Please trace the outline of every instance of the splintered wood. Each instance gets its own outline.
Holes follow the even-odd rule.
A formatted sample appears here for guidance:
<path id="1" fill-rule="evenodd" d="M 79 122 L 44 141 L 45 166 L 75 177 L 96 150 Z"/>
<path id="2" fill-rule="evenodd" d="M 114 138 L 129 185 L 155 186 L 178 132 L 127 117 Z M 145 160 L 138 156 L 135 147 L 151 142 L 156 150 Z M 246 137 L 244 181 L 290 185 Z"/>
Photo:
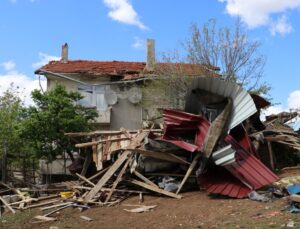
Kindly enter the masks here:
<path id="1" fill-rule="evenodd" d="M 123 199 L 127 197 L 131 194 L 137 194 L 141 200 L 143 198 L 142 194 L 150 193 L 152 192 L 174 198 L 181 199 L 180 195 L 167 191 L 160 187 L 148 176 L 136 170 L 137 162 L 136 158 L 151 158 L 159 161 L 176 165 L 182 165 L 188 168 L 192 165 L 185 159 L 173 153 L 175 152 L 158 152 L 146 149 L 145 146 L 144 141 L 151 131 L 141 131 L 136 133 L 123 129 L 119 132 L 113 132 L 113 137 L 110 138 L 109 132 L 101 132 L 106 134 L 107 137 L 103 140 L 97 140 L 93 134 L 92 142 L 80 144 L 76 144 L 77 147 L 87 147 L 102 144 L 102 159 L 101 163 L 106 160 L 105 155 L 111 154 L 109 147 L 114 143 L 125 140 L 129 142 L 125 149 L 119 145 L 121 147 L 118 153 L 114 154 L 110 160 L 110 164 L 108 167 L 101 169 L 98 173 L 91 177 L 87 178 L 78 173 L 76 174 L 80 180 L 77 184 L 67 185 L 71 188 L 73 188 L 74 192 L 79 190 L 79 196 L 76 200 L 80 203 L 99 205 L 112 205 L 118 203 Z M 189 177 L 190 173 L 187 174 L 185 180 Z"/>

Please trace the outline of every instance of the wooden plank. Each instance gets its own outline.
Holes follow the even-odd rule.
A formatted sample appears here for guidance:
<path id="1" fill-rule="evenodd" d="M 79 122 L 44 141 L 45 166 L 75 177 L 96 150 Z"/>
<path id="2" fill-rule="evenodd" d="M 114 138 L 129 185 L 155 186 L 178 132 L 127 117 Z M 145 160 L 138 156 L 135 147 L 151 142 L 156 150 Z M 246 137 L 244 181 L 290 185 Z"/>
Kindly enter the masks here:
<path id="1" fill-rule="evenodd" d="M 76 173 L 77 176 L 84 181 L 94 187 L 97 186 L 95 184 L 83 176 L 79 175 L 81 174 Z"/>
<path id="2" fill-rule="evenodd" d="M 92 136 L 109 135 L 116 135 L 124 133 L 120 130 L 121 131 L 103 131 L 85 132 L 81 132 L 69 133 L 65 133 L 66 136 L 76 137 L 87 136 Z M 144 132 L 162 133 L 164 131 L 161 129 L 154 129 L 148 130 L 150 129 L 146 129 L 142 130 L 128 130 L 129 133 L 137 133 L 141 131 Z"/>
<path id="3" fill-rule="evenodd" d="M 100 176 L 107 171 L 110 167 L 108 167 L 100 171 L 94 175 L 88 178 L 85 178 L 90 181 Z M 80 184 L 86 183 L 85 182 L 85 181 L 81 181 Z"/>
<path id="4" fill-rule="evenodd" d="M 14 214 L 17 212 L 4 200 L 6 199 L 3 199 L 0 195 L 0 199 L 5 206 Z"/>
<path id="5" fill-rule="evenodd" d="M 120 189 L 116 189 L 113 191 L 117 192 L 126 193 L 134 193 L 138 194 L 142 193 L 146 194 L 149 192 L 141 191 L 134 190 Z M 91 187 L 79 186 L 75 186 L 73 187 L 77 189 L 88 190 L 92 190 L 92 188 Z M 111 188 L 102 188 L 101 191 L 109 191 L 107 192 L 111 191 Z"/>
<path id="6" fill-rule="evenodd" d="M 124 209 L 125 211 L 133 213 L 140 213 L 151 210 L 157 207 L 157 205 L 152 205 L 150 206 L 142 206 L 137 208 L 131 209 Z"/>
<path id="7" fill-rule="evenodd" d="M 126 140 L 129 140 L 129 138 L 125 137 L 121 138 L 118 138 L 110 139 L 95 141 L 84 143 L 75 144 L 75 147 L 80 148 L 89 147 L 91 146 L 95 146 L 102 143 L 111 142 Z"/>
<path id="8" fill-rule="evenodd" d="M 58 204 L 45 207 L 39 209 L 43 210 L 41 211 L 48 210 L 54 208 L 55 208 L 63 206 L 71 204 L 67 202 L 66 203 L 62 203 Z"/>
<path id="9" fill-rule="evenodd" d="M 157 152 L 148 150 L 140 149 L 128 149 L 134 151 L 143 155 L 147 157 L 149 157 L 153 158 L 167 161 L 182 164 L 186 164 L 190 165 L 190 163 L 179 157 L 178 157 L 171 153 L 163 152 Z"/>
<path id="10" fill-rule="evenodd" d="M 121 180 L 124 174 L 125 173 L 128 166 L 132 160 L 132 155 L 126 162 L 125 164 L 119 173 L 111 188 L 110 192 L 109 192 L 105 201 L 106 204 L 110 199 L 117 186 Z"/>
<path id="11" fill-rule="evenodd" d="M 130 180 L 128 180 L 132 183 L 147 189 L 152 191 L 155 192 L 171 197 L 179 199 L 183 198 L 181 196 L 174 193 L 170 192 L 164 190 L 148 184 L 142 182 L 134 179 Z"/>
<path id="12" fill-rule="evenodd" d="M 193 160 L 191 164 L 186 173 L 186 174 L 183 179 L 178 189 L 177 190 L 176 194 L 178 194 L 181 190 L 186 181 L 189 177 L 194 169 L 197 163 L 199 158 L 200 158 L 200 153 L 198 153 Z"/>
<path id="13" fill-rule="evenodd" d="M 69 203 L 68 205 L 63 206 L 48 213 L 44 215 L 43 216 L 47 217 L 65 208 L 69 207 L 73 205 L 73 203 Z"/>
<path id="14" fill-rule="evenodd" d="M 80 218 L 86 221 L 91 221 L 94 220 L 86 216 L 80 216 Z"/>
<path id="15" fill-rule="evenodd" d="M 131 153 L 130 151 L 125 151 L 110 168 L 99 181 L 96 185 L 87 195 L 84 199 L 86 202 L 90 202 L 94 197 L 101 189 L 111 177 L 123 163 Z"/>
<path id="16" fill-rule="evenodd" d="M 39 216 L 36 216 L 33 218 L 47 222 L 50 221 L 54 221 L 57 219 L 53 217 L 49 217 L 43 216 L 37 215 Z"/>
<path id="17" fill-rule="evenodd" d="M 147 178 L 141 174 L 137 171 L 136 170 L 132 172 L 135 174 L 135 175 L 146 183 L 148 184 L 156 187 L 159 188 L 157 185 Z"/>
<path id="18" fill-rule="evenodd" d="M 89 166 L 90 166 L 90 164 L 92 161 L 92 152 L 87 152 L 87 154 L 85 158 L 85 159 L 81 173 L 82 176 L 85 176 Z"/>
<path id="19" fill-rule="evenodd" d="M 110 168 L 103 176 L 96 185 L 87 195 L 84 199 L 84 201 L 89 202 L 94 198 L 94 197 L 101 189 L 111 177 L 118 169 L 128 157 L 129 156 L 130 156 L 132 152 L 130 151 L 124 151 L 121 155 L 116 161 Z M 147 135 L 147 133 L 139 133 L 136 138 L 132 139 L 132 143 L 130 144 L 130 148 L 133 148 L 139 146 L 143 140 Z"/>
<path id="20" fill-rule="evenodd" d="M 93 145 L 92 148 L 92 161 L 94 161 L 96 165 L 97 169 L 98 167 L 98 161 L 97 150 L 98 146 L 97 145 Z M 97 139 L 98 138 L 94 137 L 93 136 L 92 141 L 96 141 Z"/>
<path id="21" fill-rule="evenodd" d="M 22 209 L 29 209 L 43 206 L 55 203 L 61 201 L 60 199 L 58 200 L 54 200 L 42 203 L 31 205 L 25 207 Z"/>

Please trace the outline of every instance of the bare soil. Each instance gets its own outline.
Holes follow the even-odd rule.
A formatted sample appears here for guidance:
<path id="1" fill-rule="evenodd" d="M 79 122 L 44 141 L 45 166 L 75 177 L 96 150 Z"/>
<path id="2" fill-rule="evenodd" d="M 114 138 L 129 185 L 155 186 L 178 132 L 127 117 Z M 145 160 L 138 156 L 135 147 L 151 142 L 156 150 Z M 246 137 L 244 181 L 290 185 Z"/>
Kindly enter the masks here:
<path id="1" fill-rule="evenodd" d="M 0 220 L 0 228 L 13 228 L 36 229 L 48 228 L 55 226 L 60 229 L 67 228 L 77 229 L 86 228 L 92 229 L 105 228 L 185 228 L 284 228 L 290 220 L 294 222 L 294 228 L 300 228 L 300 215 L 291 213 L 286 210 L 288 203 L 287 199 L 278 199 L 274 201 L 265 203 L 244 199 L 240 200 L 221 197 L 208 196 L 206 192 L 197 192 L 183 193 L 184 198 L 180 200 L 165 197 L 151 196 L 147 195 L 144 200 L 143 205 L 158 205 L 155 209 L 151 211 L 142 213 L 128 213 L 122 209 L 131 209 L 135 207 L 124 206 L 130 204 L 139 204 L 139 200 L 138 196 L 132 197 L 122 202 L 120 205 L 112 207 L 95 207 L 82 212 L 74 208 L 65 209 L 52 217 L 57 217 L 57 221 L 44 223 L 34 223 L 33 216 L 42 214 L 39 209 L 25 211 L 15 215 L 9 214 L 3 216 Z M 86 221 L 80 218 L 81 215 L 94 219 L 90 222 Z"/>

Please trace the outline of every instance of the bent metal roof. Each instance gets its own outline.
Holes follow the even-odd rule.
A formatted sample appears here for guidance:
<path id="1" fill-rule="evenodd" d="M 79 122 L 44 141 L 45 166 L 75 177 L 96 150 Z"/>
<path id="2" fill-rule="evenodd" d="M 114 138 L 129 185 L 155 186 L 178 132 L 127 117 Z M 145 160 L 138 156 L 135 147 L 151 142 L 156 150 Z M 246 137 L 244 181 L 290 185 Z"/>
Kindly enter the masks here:
<path id="1" fill-rule="evenodd" d="M 221 70 L 217 67 L 197 64 L 179 63 L 157 63 L 154 71 L 150 71 L 146 70 L 146 62 L 139 62 L 117 61 L 103 61 L 81 60 L 70 60 L 65 63 L 60 61 L 51 61 L 47 64 L 43 66 L 39 69 L 35 71 L 35 74 L 43 74 L 43 71 L 47 71 L 56 73 L 75 74 L 82 74 L 98 76 L 105 75 L 120 76 L 122 80 L 127 80 L 134 79 L 142 77 L 146 74 L 157 74 L 161 71 L 171 71 L 172 69 L 176 71 L 182 71 L 186 75 L 190 76 L 203 75 L 210 75 L 217 76 L 219 75 L 215 72 Z"/>

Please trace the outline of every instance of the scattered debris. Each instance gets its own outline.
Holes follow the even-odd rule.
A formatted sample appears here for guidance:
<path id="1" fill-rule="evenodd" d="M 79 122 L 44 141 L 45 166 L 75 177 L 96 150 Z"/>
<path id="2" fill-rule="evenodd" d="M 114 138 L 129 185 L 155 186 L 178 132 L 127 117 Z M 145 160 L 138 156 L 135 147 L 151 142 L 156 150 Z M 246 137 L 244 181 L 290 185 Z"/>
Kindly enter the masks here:
<path id="1" fill-rule="evenodd" d="M 140 213 L 144 212 L 149 211 L 157 207 L 157 205 L 145 206 L 146 205 L 136 208 L 128 210 L 129 209 L 124 209 L 125 211 L 133 213 Z"/>

